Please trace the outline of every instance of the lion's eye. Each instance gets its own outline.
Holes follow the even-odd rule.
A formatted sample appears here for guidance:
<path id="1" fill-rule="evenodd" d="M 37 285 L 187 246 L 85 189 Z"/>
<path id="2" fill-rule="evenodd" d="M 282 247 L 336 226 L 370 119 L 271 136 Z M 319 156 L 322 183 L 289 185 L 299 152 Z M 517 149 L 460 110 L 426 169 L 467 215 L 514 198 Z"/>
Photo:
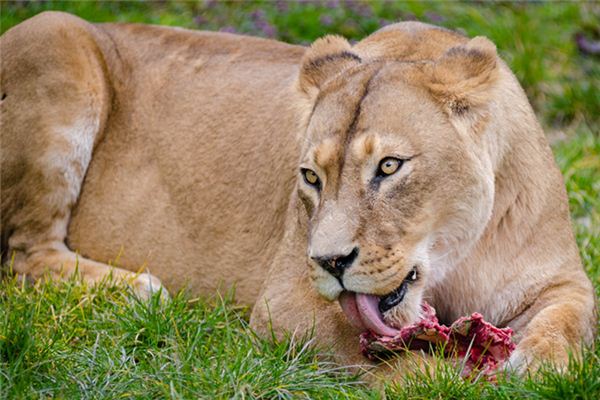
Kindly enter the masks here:
<path id="1" fill-rule="evenodd" d="M 302 174 L 306 183 L 312 186 L 314 186 L 318 188 L 320 187 L 320 181 L 318 175 L 313 171 L 309 169 L 302 169 Z"/>
<path id="2" fill-rule="evenodd" d="M 402 165 L 403 161 L 399 159 L 391 157 L 387 157 L 380 161 L 379 168 L 377 174 L 379 176 L 388 176 L 393 174 L 399 170 Z"/>

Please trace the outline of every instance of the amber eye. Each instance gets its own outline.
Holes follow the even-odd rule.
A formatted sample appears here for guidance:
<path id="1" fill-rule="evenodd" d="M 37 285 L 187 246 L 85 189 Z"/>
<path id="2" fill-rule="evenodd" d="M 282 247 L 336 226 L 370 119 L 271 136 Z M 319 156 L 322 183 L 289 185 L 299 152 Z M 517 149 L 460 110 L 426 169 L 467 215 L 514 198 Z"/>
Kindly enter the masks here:
<path id="1" fill-rule="evenodd" d="M 301 171 L 303 176 L 306 183 L 312 186 L 314 186 L 318 188 L 320 187 L 320 181 L 318 175 L 313 171 L 309 169 L 302 169 Z"/>
<path id="2" fill-rule="evenodd" d="M 377 176 L 386 176 L 391 175 L 398 171 L 402 165 L 403 161 L 399 159 L 391 157 L 386 157 L 380 162 L 378 171 Z"/>

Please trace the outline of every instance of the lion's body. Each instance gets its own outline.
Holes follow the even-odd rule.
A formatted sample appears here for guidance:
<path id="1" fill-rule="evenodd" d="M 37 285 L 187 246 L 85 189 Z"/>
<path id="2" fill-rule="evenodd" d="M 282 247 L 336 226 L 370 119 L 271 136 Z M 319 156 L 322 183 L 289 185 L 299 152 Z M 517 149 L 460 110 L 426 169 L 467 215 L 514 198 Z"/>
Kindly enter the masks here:
<path id="1" fill-rule="evenodd" d="M 3 195 L 12 189 L 8 171 L 19 168 L 26 153 L 9 147 L 17 138 L 27 136 L 28 145 L 43 145 L 46 149 L 55 132 L 38 131 L 23 135 L 26 124 L 45 110 L 33 107 L 24 110 L 20 97 L 49 81 L 56 81 L 60 87 L 50 94 L 51 110 L 46 111 L 60 116 L 70 100 L 59 92 L 84 91 L 102 81 L 96 93 L 98 98 L 80 106 L 62 122 L 60 128 L 75 135 L 82 125 L 98 128 L 90 134 L 96 144 L 83 186 L 70 222 L 67 240 L 69 247 L 85 257 L 104 262 L 115 259 L 123 249 L 117 265 L 135 272 L 144 265 L 170 289 L 188 287 L 195 293 L 214 294 L 218 285 L 229 287 L 236 282 L 239 301 L 253 303 L 283 231 L 284 216 L 294 183 L 298 150 L 296 129 L 289 104 L 296 93 L 292 90 L 303 48 L 255 38 L 135 25 L 102 25 L 95 27 L 72 16 L 61 14 L 45 14 L 17 27 L 3 38 L 3 62 L 20 64 L 3 68 L 3 90 L 8 94 L 3 109 L 3 168 Z M 65 66 L 84 71 L 93 68 L 87 57 L 98 58 L 94 73 L 76 75 Z M 65 49 L 60 59 L 48 60 L 51 48 Z M 3 205 L 3 229 L 11 214 Z M 44 38 L 26 46 L 31 37 Z M 23 79 L 31 80 L 31 86 L 23 87 Z M 25 98 L 24 103 L 36 104 L 36 100 Z M 92 40 L 82 41 L 82 35 L 90 35 Z M 12 114 L 28 113 L 16 120 Z M 63 149 L 50 149 L 55 155 Z"/>
<path id="2" fill-rule="evenodd" d="M 335 303 L 328 302 L 311 287 L 309 275 L 320 282 L 321 293 L 332 292 L 333 283 L 306 267 L 307 244 L 312 252 L 323 225 L 318 214 L 309 219 L 313 193 L 298 187 L 298 162 L 313 144 L 324 143 L 322 128 L 335 119 L 352 121 L 349 131 L 383 130 L 402 125 L 416 157 L 405 170 L 427 164 L 428 181 L 436 190 L 418 187 L 404 196 L 415 206 L 400 213 L 371 216 L 385 226 L 390 218 L 414 218 L 406 224 L 408 232 L 398 244 L 370 248 L 374 253 L 392 248 L 409 257 L 415 215 L 441 212 L 431 203 L 452 205 L 468 194 L 478 202 L 462 206 L 464 214 L 443 226 L 462 233 L 436 237 L 428 248 L 438 258 L 424 261 L 423 273 L 429 281 L 407 304 L 426 298 L 446 321 L 477 311 L 495 324 L 512 326 L 521 342 L 512 360 L 519 367 L 538 358 L 565 362 L 567 349 L 592 341 L 595 324 L 593 291 L 581 265 L 571 229 L 565 190 L 546 140 L 519 85 L 505 65 L 480 67 L 484 72 L 489 69 L 499 83 L 469 103 L 457 96 L 452 107 L 460 103 L 460 116 L 447 117 L 423 89 L 412 89 L 425 73 L 411 70 L 414 61 L 439 59 L 452 46 L 469 46 L 467 38 L 428 26 L 405 24 L 379 33 L 341 54 L 345 63 L 387 57 L 408 62 L 400 70 L 404 92 L 367 90 L 383 67 L 343 65 L 349 77 L 318 86 L 322 67 L 336 58 L 323 43 L 312 60 L 304 47 L 240 36 L 136 25 L 93 25 L 64 13 L 44 13 L 10 30 L 1 38 L 2 142 L 2 256 L 14 254 L 16 272 L 38 279 L 48 270 L 55 277 L 78 270 L 84 279 L 97 282 L 111 271 L 105 263 L 118 257 L 117 275 L 129 280 L 127 273 L 145 267 L 169 289 L 187 288 L 203 297 L 236 285 L 236 300 L 255 307 L 251 323 L 260 331 L 266 328 L 269 314 L 277 331 L 307 330 L 316 322 L 317 339 L 333 346 L 341 362 L 361 362 L 356 333 Z M 336 105 L 348 101 L 348 109 L 319 109 L 314 102 L 327 104 L 327 93 L 310 102 L 311 84 L 334 92 L 356 82 Z M 348 196 L 340 182 L 336 202 L 349 210 L 360 204 L 355 186 Z M 141 276 L 133 284 L 140 291 L 155 290 L 159 282 Z M 436 81 L 422 84 L 438 96 L 444 96 L 437 86 L 444 77 L 437 70 Z M 441 190 L 448 170 L 459 186 Z M 393 101 L 396 108 L 381 115 L 359 110 L 382 109 Z M 469 109 L 486 102 L 485 113 L 469 116 Z M 456 130 L 445 142 L 435 135 L 445 129 Z M 343 151 L 334 144 L 320 148 L 321 153 Z M 459 180 L 479 181 L 478 186 L 461 187 Z M 368 291 L 382 295 L 391 289 L 380 286 Z M 472 128 L 481 137 L 465 140 Z M 307 58 L 314 71 L 301 69 Z M 453 147 L 460 156 L 446 158 Z M 398 275 L 407 273 L 397 261 Z M 427 229 L 437 230 L 437 219 Z M 359 142 L 349 135 L 346 143 Z M 423 203 L 420 194 L 432 197 Z M 419 155 L 430 151 L 431 159 Z"/>
<path id="3" fill-rule="evenodd" d="M 183 32 L 155 27 L 133 27 L 107 26 L 102 28 L 114 38 L 124 64 L 134 73 L 122 92 L 114 94 L 124 106 L 107 127 L 104 140 L 97 148 L 83 188 L 81 200 L 74 214 L 68 237 L 71 247 L 94 259 L 105 260 L 115 256 L 114 251 L 122 246 L 124 251 L 119 263 L 129 269 L 138 269 L 142 262 L 170 288 L 189 287 L 194 293 L 213 294 L 219 284 L 230 288 L 235 282 L 238 300 L 248 304 L 254 303 L 268 265 L 281 238 L 285 213 L 294 182 L 297 151 L 296 129 L 289 107 L 295 93 L 288 88 L 293 83 L 302 49 L 270 41 L 236 36 Z M 128 48 L 128 43 L 135 43 L 135 48 Z"/>

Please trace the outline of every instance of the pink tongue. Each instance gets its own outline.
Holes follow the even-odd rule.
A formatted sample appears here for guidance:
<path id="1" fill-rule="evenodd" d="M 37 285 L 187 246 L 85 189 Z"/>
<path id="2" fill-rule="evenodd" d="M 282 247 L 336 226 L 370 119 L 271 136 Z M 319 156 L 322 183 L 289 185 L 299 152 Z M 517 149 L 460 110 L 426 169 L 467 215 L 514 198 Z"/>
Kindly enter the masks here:
<path id="1" fill-rule="evenodd" d="M 366 328 L 380 335 L 393 337 L 397 335 L 399 331 L 385 324 L 383 317 L 378 308 L 379 298 L 376 296 L 358 293 L 347 292 L 343 292 L 340 296 L 339 300 L 340 304 L 350 323 L 354 326 L 360 329 Z"/>
<path id="2" fill-rule="evenodd" d="M 378 307 L 379 299 L 377 296 L 357 293 L 356 298 L 357 307 L 362 320 L 367 328 L 374 332 L 384 336 L 396 336 L 399 332 L 399 331 L 386 325 L 380 312 Z"/>
<path id="3" fill-rule="evenodd" d="M 345 291 L 340 294 L 339 299 L 338 299 L 341 307 L 345 314 L 347 319 L 350 323 L 354 327 L 364 331 L 366 328 L 359 313 L 354 292 Z"/>

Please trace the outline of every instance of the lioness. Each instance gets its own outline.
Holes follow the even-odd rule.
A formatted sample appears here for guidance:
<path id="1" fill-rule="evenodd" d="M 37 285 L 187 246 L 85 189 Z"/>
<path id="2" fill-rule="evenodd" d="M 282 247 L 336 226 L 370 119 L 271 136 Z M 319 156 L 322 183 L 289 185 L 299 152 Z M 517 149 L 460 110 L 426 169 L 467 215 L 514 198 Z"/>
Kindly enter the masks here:
<path id="1" fill-rule="evenodd" d="M 12 259 L 15 272 L 32 279 L 69 276 L 77 270 L 83 280 L 95 283 L 112 273 L 146 296 L 155 290 L 186 288 L 201 296 L 235 285 L 238 302 L 255 306 L 250 321 L 259 332 L 265 332 L 270 319 L 275 332 L 315 330 L 318 343 L 332 348 L 341 363 L 363 363 L 356 338 L 363 328 L 381 332 L 415 321 L 424 299 L 436 308 L 442 322 L 476 311 L 498 326 L 511 326 L 519 343 L 508 364 L 519 371 L 547 360 L 565 366 L 569 352 L 593 341 L 596 323 L 593 288 L 582 268 L 570 224 L 566 192 L 546 139 L 518 82 L 485 37 L 469 39 L 445 29 L 414 22 L 389 25 L 353 46 L 336 35 L 317 40 L 309 49 L 260 38 L 131 24 L 92 24 L 67 14 L 47 11 L 17 26 L 1 37 L 1 169 L 2 252 L 5 262 Z M 358 294 L 379 296 L 381 314 L 356 311 Z M 342 294 L 347 301 L 347 318 L 336 301 Z M 107 263 L 123 250 L 116 269 Z"/>

